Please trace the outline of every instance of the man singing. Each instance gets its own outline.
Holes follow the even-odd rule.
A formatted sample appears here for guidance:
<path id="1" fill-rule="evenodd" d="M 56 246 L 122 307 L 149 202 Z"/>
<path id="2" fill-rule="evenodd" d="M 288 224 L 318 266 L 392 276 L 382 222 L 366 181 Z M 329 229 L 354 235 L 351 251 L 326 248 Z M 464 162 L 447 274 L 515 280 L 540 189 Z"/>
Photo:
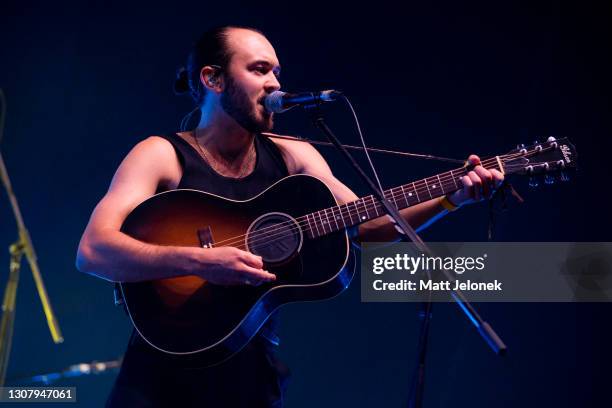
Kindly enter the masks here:
<path id="1" fill-rule="evenodd" d="M 311 145 L 303 142 L 265 137 L 262 133 L 273 129 L 273 114 L 267 112 L 263 105 L 264 97 L 279 89 L 280 64 L 274 49 L 265 36 L 253 28 L 222 27 L 206 32 L 196 44 L 176 84 L 176 89 L 190 92 L 202 113 L 198 126 L 191 131 L 149 137 L 136 145 L 121 163 L 106 194 L 95 208 L 81 240 L 77 256 L 77 269 L 113 282 L 133 282 L 194 275 L 216 285 L 257 285 L 275 280 L 275 275 L 265 271 L 261 257 L 234 247 L 201 248 L 197 247 L 161 246 L 141 242 L 119 231 L 123 221 L 136 206 L 156 193 L 181 188 L 197 189 L 236 200 L 245 200 L 259 193 L 283 177 L 294 174 L 307 174 L 322 180 L 330 189 L 339 203 L 357 200 L 356 195 L 333 175 L 327 163 Z M 107 403 L 111 407 L 195 406 L 226 407 L 282 407 L 284 370 L 272 352 L 276 340 L 272 330 L 264 330 L 243 349 L 227 361 L 211 368 L 194 368 L 178 359 L 169 362 L 134 332 L 130 340 L 119 375 Z M 475 166 L 462 180 L 463 188 L 450 195 L 404 209 L 400 212 L 413 227 L 422 228 L 458 206 L 486 199 L 504 178 L 500 171 L 483 169 L 477 156 L 470 156 L 469 162 Z M 390 241 L 396 238 L 396 231 L 385 216 L 359 226 L 359 241 Z"/>

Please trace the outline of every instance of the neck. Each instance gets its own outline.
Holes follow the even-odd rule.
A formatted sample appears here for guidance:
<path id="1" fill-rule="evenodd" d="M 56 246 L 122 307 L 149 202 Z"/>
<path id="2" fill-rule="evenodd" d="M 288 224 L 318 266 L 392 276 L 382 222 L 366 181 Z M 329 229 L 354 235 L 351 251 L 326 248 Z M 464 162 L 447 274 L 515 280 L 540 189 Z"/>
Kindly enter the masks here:
<path id="1" fill-rule="evenodd" d="M 317 211 L 303 216 L 297 219 L 307 227 L 306 232 L 310 238 L 316 238 L 345 228 L 363 223 L 375 218 L 386 215 L 381 203 L 371 195 L 370 195 L 351 202 Z M 434 176 L 386 190 L 383 192 L 386 199 L 399 210 L 430 200 L 455 191 L 462 187 L 461 177 L 467 174 L 467 168 L 463 167 L 454 170 L 445 172 Z M 495 169 L 503 172 L 500 159 L 496 157 L 481 161 L 486 169 Z"/>
<path id="2" fill-rule="evenodd" d="M 253 142 L 254 134 L 246 130 L 241 126 L 219 106 L 215 107 L 209 107 L 205 105 L 201 110 L 201 119 L 195 131 L 195 135 L 199 143 L 212 153 L 227 158 L 236 158 L 247 153 L 250 147 Z"/>

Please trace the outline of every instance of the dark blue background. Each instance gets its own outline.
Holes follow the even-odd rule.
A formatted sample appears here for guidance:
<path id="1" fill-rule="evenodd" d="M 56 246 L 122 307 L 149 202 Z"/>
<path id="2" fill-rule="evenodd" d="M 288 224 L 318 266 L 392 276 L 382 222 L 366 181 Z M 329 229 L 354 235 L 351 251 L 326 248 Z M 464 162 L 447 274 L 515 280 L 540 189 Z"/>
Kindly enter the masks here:
<path id="1" fill-rule="evenodd" d="M 516 183 L 527 203 L 499 217 L 496 239 L 510 241 L 609 241 L 609 202 L 610 68 L 610 12 L 586 3 L 574 6 L 552 2 L 457 5 L 451 0 L 427 6 L 378 1 L 374 3 L 322 3 L 178 2 L 170 4 L 114 2 L 37 3 L 9 1 L 0 6 L 0 85 L 8 97 L 8 114 L 2 151 L 34 243 L 51 300 L 66 340 L 61 346 L 52 344 L 28 268 L 24 267 L 18 295 L 13 351 L 8 376 L 13 378 L 60 369 L 76 362 L 119 358 L 123 352 L 131 328 L 126 316 L 112 304 L 111 284 L 75 271 L 75 250 L 93 206 L 102 197 L 118 164 L 133 145 L 146 136 L 176 129 L 183 115 L 192 108 L 192 101 L 171 94 L 174 73 L 201 32 L 214 25 L 232 23 L 262 28 L 274 45 L 283 66 L 282 83 L 286 90 L 342 89 L 352 98 L 370 146 L 463 157 L 472 152 L 487 156 L 552 135 L 570 137 L 580 152 L 581 168 L 571 182 L 530 191 L 523 180 Z M 454 305 L 435 305 L 428 365 L 426 407 L 605 406 L 610 355 L 609 304 L 482 304 L 478 307 L 510 347 L 506 359 L 494 356 Z M 360 304 L 358 285 L 353 285 L 347 292 L 328 302 L 290 305 L 282 310 L 282 355 L 294 372 L 287 400 L 287 407 L 338 406 L 372 407 L 405 405 L 408 382 L 415 359 L 417 320 L 413 304 Z M 429 240 L 485 240 L 488 214 L 483 204 L 450 215 L 422 235 Z M 449 169 L 445 164 L 376 156 L 375 162 L 387 187 Z M 108 374 L 58 382 L 78 387 L 79 406 L 101 406 L 115 376 Z M 276 118 L 279 132 L 319 138 L 304 114 L 296 110 Z M 340 105 L 328 108 L 329 121 L 346 143 L 358 142 L 347 107 Z M 0 194 L 0 247 L 6 248 L 17 236 L 5 193 Z M 321 148 L 337 176 L 360 194 L 358 180 L 334 152 Z M 8 253 L 0 251 L 1 281 L 7 279 Z"/>

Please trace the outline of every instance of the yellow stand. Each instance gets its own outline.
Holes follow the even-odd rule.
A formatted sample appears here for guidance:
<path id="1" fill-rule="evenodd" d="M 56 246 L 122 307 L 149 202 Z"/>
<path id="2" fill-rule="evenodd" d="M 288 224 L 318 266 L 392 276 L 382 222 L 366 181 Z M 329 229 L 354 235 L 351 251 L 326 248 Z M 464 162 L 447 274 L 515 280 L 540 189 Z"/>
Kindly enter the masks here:
<path id="1" fill-rule="evenodd" d="M 64 341 L 58 324 L 49 301 L 45 287 L 38 267 L 36 255 L 23 219 L 7 173 L 2 155 L 0 152 L 0 178 L 6 189 L 13 210 L 19 233 L 19 240 L 10 246 L 10 252 L 11 256 L 9 278 L 5 289 L 2 307 L 2 317 L 0 321 L 0 386 L 4 385 L 6 371 L 8 364 L 12 341 L 13 325 L 15 317 L 15 302 L 22 256 L 25 254 L 31 270 L 43 308 L 52 338 L 56 344 Z M 0 101 L 2 108 L 0 115 L 0 142 L 2 137 L 6 106 L 4 95 L 0 88 Z"/>

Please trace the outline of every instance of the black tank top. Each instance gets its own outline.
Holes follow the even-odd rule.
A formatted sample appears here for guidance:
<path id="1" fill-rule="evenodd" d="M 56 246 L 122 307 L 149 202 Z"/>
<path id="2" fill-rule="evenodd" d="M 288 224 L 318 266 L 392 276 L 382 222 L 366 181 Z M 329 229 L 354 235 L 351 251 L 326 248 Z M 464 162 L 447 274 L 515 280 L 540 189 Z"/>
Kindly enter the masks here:
<path id="1" fill-rule="evenodd" d="M 254 170 L 244 178 L 236 178 L 226 177 L 216 172 L 201 156 L 191 144 L 181 137 L 175 134 L 170 134 L 162 136 L 172 144 L 176 151 L 183 170 L 183 175 L 177 188 L 193 189 L 200 190 L 236 200 L 244 200 L 255 196 L 280 179 L 289 175 L 286 165 L 277 146 L 265 136 L 259 135 L 255 136 L 256 164 Z"/>

